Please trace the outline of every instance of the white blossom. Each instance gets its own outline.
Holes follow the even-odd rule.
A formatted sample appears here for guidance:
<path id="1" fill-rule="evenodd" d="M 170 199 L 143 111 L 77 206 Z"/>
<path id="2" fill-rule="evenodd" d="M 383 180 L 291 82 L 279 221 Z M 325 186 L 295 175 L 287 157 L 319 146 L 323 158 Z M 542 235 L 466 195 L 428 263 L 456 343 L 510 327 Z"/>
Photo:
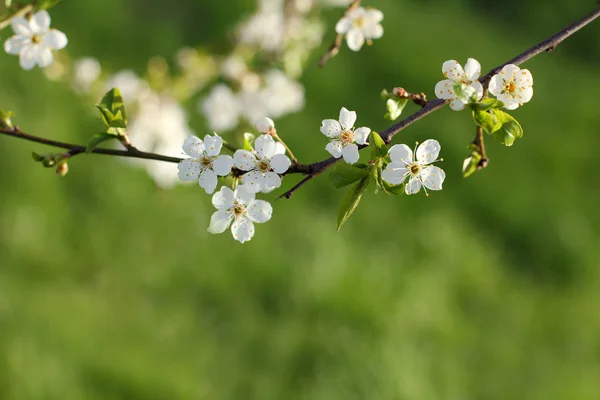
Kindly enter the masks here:
<path id="1" fill-rule="evenodd" d="M 355 111 L 350 111 L 343 107 L 340 112 L 339 120 L 328 119 L 322 121 L 322 125 L 320 129 L 323 134 L 331 139 L 330 143 L 326 146 L 326 150 L 335 158 L 339 158 L 343 156 L 344 160 L 349 164 L 353 164 L 357 162 L 359 158 L 359 150 L 357 144 L 362 145 L 367 144 L 368 137 L 371 131 L 368 127 L 362 127 L 354 130 L 354 125 L 357 119 L 357 115 Z"/>
<path id="2" fill-rule="evenodd" d="M 73 87 L 79 92 L 88 92 L 95 81 L 99 78 L 102 71 L 100 63 L 97 59 L 90 57 L 85 57 L 75 61 L 74 66 Z"/>
<path id="3" fill-rule="evenodd" d="M 504 107 L 508 110 L 513 110 L 517 108 L 521 105 L 530 101 L 533 95 L 533 77 L 529 70 L 525 69 L 521 69 L 517 66 L 513 64 L 508 64 L 502 68 L 501 72 L 492 77 L 489 84 L 489 90 L 491 94 L 504 103 Z"/>
<path id="4" fill-rule="evenodd" d="M 302 110 L 305 104 L 305 96 L 304 87 L 298 82 L 279 70 L 271 69 L 266 73 L 264 78 L 266 85 L 262 95 L 265 102 L 265 106 L 267 110 L 267 114 L 275 118 L 278 118 L 284 115 Z"/>
<path id="5" fill-rule="evenodd" d="M 218 211 L 212 215 L 208 232 L 214 234 L 222 233 L 231 225 L 231 231 L 234 238 L 242 243 L 251 240 L 255 233 L 254 223 L 263 223 L 269 221 L 272 215 L 272 207 L 268 202 L 255 199 L 255 194 L 246 190 L 245 185 L 240 185 L 234 191 L 227 187 L 223 187 L 213 195 L 212 202 L 215 207 Z"/>
<path id="6" fill-rule="evenodd" d="M 269 134 L 275 130 L 275 125 L 273 120 L 269 118 L 265 117 L 258 120 L 255 125 L 256 129 L 261 133 L 265 134 Z"/>
<path id="7" fill-rule="evenodd" d="M 381 11 L 374 9 L 367 9 L 359 7 L 346 14 L 336 25 L 336 33 L 345 35 L 348 47 L 354 51 L 359 51 L 367 40 L 368 43 L 373 39 L 378 39 L 382 37 L 384 32 L 380 23 L 384 17 Z"/>
<path id="8" fill-rule="evenodd" d="M 264 134 L 258 137 L 255 141 L 253 151 L 241 150 L 237 150 L 234 154 L 234 163 L 235 167 L 243 171 L 247 171 L 241 178 L 242 184 L 252 193 L 262 192 L 267 193 L 281 186 L 281 179 L 279 175 L 285 173 L 289 168 L 291 164 L 290 160 L 285 154 L 285 148 L 281 143 L 277 142 L 269 135 Z"/>
<path id="9" fill-rule="evenodd" d="M 21 67 L 26 70 L 31 70 L 36 64 L 42 68 L 46 67 L 53 62 L 52 50 L 59 50 L 65 47 L 68 43 L 68 39 L 64 33 L 55 29 L 50 29 L 50 16 L 46 10 L 42 10 L 32 15 L 28 20 L 22 17 L 14 17 L 11 23 L 15 35 L 8 39 L 4 44 L 4 49 L 8 54 L 19 55 L 19 59 Z"/>
<path id="10" fill-rule="evenodd" d="M 216 131 L 227 131 L 237 127 L 241 110 L 239 100 L 228 86 L 224 84 L 218 84 L 213 87 L 210 93 L 199 105 L 201 111 L 207 120 L 208 129 Z"/>
<path id="11" fill-rule="evenodd" d="M 398 185 L 404 182 L 409 178 L 405 186 L 405 193 L 411 195 L 419 192 L 423 185 L 426 189 L 435 190 L 442 190 L 442 185 L 445 179 L 445 172 L 441 169 L 431 164 L 437 161 L 441 147 L 438 141 L 430 139 L 420 144 L 414 153 L 407 145 L 403 144 L 392 146 L 389 150 L 389 154 L 391 161 L 382 172 L 381 178 L 391 185 Z"/>
<path id="12" fill-rule="evenodd" d="M 445 100 L 450 99 L 450 106 L 453 110 L 458 111 L 464 109 L 467 98 L 460 98 L 460 95 L 455 92 L 454 87 L 456 84 L 466 85 L 465 92 L 469 93 L 474 90 L 479 101 L 483 95 L 483 88 L 481 84 L 478 80 L 481 72 L 481 66 L 479 62 L 473 58 L 469 58 L 464 69 L 457 60 L 450 60 L 443 63 L 442 71 L 446 79 L 441 81 L 436 84 L 435 91 L 437 97 Z"/>
<path id="13" fill-rule="evenodd" d="M 215 190 L 218 183 L 218 176 L 227 176 L 231 171 L 233 164 L 233 158 L 228 155 L 220 155 L 222 147 L 222 138 L 218 136 L 205 135 L 204 141 L 195 136 L 188 136 L 185 140 L 182 147 L 184 152 L 192 158 L 183 160 L 178 164 L 179 178 L 184 181 L 189 181 L 198 180 L 200 186 L 205 190 L 207 194 L 212 194 Z"/>

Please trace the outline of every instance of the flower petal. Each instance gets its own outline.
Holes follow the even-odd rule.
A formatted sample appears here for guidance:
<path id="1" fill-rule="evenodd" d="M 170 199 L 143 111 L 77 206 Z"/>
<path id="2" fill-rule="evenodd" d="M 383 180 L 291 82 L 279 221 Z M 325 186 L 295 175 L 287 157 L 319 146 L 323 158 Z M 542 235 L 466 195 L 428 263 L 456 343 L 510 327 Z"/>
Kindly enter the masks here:
<path id="1" fill-rule="evenodd" d="M 341 141 L 337 140 L 334 140 L 327 144 L 325 148 L 332 156 L 336 158 L 340 158 L 342 155 L 342 145 Z"/>
<path id="2" fill-rule="evenodd" d="M 55 29 L 51 29 L 43 38 L 43 44 L 49 47 L 53 50 L 58 50 L 62 49 L 67 46 L 68 42 L 67 36 L 62 32 Z"/>
<path id="3" fill-rule="evenodd" d="M 337 22 L 335 29 L 336 29 L 336 33 L 340 34 L 344 34 L 348 32 L 352 27 L 353 26 L 352 21 L 348 18 L 344 17 Z"/>
<path id="4" fill-rule="evenodd" d="M 256 193 L 260 192 L 263 188 L 264 177 L 262 173 L 256 170 L 253 170 L 241 176 L 241 180 L 242 184 L 246 187 L 246 190 L 252 193 Z"/>
<path id="5" fill-rule="evenodd" d="M 357 162 L 359 159 L 359 152 L 358 147 L 356 144 L 352 143 L 343 147 L 342 152 L 344 160 L 345 161 L 349 164 L 353 164 Z"/>
<path id="6" fill-rule="evenodd" d="M 177 166 L 179 179 L 183 181 L 192 181 L 198 179 L 201 172 L 201 168 L 199 163 L 193 160 L 187 159 L 180 162 Z"/>
<path id="7" fill-rule="evenodd" d="M 213 195 L 212 199 L 212 203 L 215 208 L 220 211 L 225 211 L 230 210 L 233 206 L 235 198 L 234 191 L 224 185 L 220 190 Z"/>
<path id="8" fill-rule="evenodd" d="M 470 86 L 476 90 L 478 100 L 480 100 L 483 96 L 484 90 L 482 84 L 478 81 L 476 80 L 471 83 Z"/>
<path id="9" fill-rule="evenodd" d="M 393 162 L 388 164 L 381 174 L 382 179 L 388 183 L 392 185 L 397 185 L 403 182 L 406 178 L 409 173 L 408 169 L 406 168 L 404 163 L 398 162 Z"/>
<path id="10" fill-rule="evenodd" d="M 217 175 L 222 176 L 227 176 L 231 171 L 233 166 L 233 162 L 234 162 L 232 157 L 228 155 L 219 155 L 213 162 L 213 169 Z"/>
<path id="11" fill-rule="evenodd" d="M 378 39 L 382 37 L 384 33 L 384 31 L 382 25 L 378 23 L 373 23 L 375 24 L 367 24 L 363 27 L 363 31 L 365 38 L 365 39 L 369 40 L 374 39 Z"/>
<path id="12" fill-rule="evenodd" d="M 339 122 L 340 120 L 342 130 L 351 130 L 354 126 L 355 123 L 357 119 L 357 115 L 355 111 L 350 111 L 344 107 L 340 110 Z"/>
<path id="13" fill-rule="evenodd" d="M 465 77 L 465 73 L 462 67 L 458 61 L 454 60 L 450 60 L 443 63 L 442 70 L 444 77 L 453 81 L 460 84 Z"/>
<path id="14" fill-rule="evenodd" d="M 252 153 L 248 151 L 239 149 L 234 154 L 234 163 L 235 167 L 241 170 L 245 171 L 249 171 L 255 169 L 257 160 L 256 156 Z"/>
<path id="15" fill-rule="evenodd" d="M 182 150 L 189 156 L 195 158 L 200 158 L 205 152 L 205 148 L 204 144 L 201 139 L 195 136 L 191 135 L 186 138 L 182 146 Z"/>
<path id="16" fill-rule="evenodd" d="M 31 32 L 29 21 L 26 19 L 21 17 L 17 17 L 12 19 L 11 26 L 15 34 L 17 35 L 29 37 L 32 35 L 32 30 Z"/>
<path id="17" fill-rule="evenodd" d="M 451 80 L 447 79 L 437 83 L 435 87 L 435 93 L 438 98 L 443 99 L 449 99 L 455 97 L 454 89 L 453 87 L 457 83 Z"/>
<path id="18" fill-rule="evenodd" d="M 246 218 L 237 218 L 233 223 L 231 229 L 233 237 L 241 243 L 247 242 L 247 241 L 251 240 L 254 235 L 255 230 L 252 221 Z"/>
<path id="19" fill-rule="evenodd" d="M 263 134 L 256 138 L 254 145 L 256 152 L 261 158 L 265 158 L 270 159 L 275 155 L 276 148 L 276 144 L 272 136 L 265 134 Z"/>
<path id="20" fill-rule="evenodd" d="M 210 224 L 207 230 L 210 233 L 215 234 L 219 234 L 224 232 L 227 228 L 233 219 L 233 215 L 231 211 L 218 211 L 212 214 Z"/>
<path id="21" fill-rule="evenodd" d="M 347 32 L 346 36 L 347 44 L 350 49 L 354 51 L 359 51 L 363 46 L 365 41 L 365 37 L 361 29 L 353 28 Z"/>
<path id="22" fill-rule="evenodd" d="M 256 129 L 260 132 L 264 134 L 267 134 L 271 132 L 274 128 L 274 122 L 272 119 L 264 117 L 257 121 L 255 125 Z"/>
<path id="23" fill-rule="evenodd" d="M 503 85 L 504 85 L 502 76 L 499 74 L 495 74 L 491 79 L 489 83 L 488 89 L 491 94 L 497 97 L 500 95 L 503 89 Z"/>
<path id="24" fill-rule="evenodd" d="M 211 194 L 215 191 L 218 181 L 217 174 L 211 169 L 206 169 L 202 171 L 199 177 L 199 185 L 205 190 L 207 194 Z"/>
<path id="25" fill-rule="evenodd" d="M 282 154 L 276 154 L 272 159 L 270 163 L 272 170 L 276 172 L 278 174 L 282 174 L 286 172 L 289 168 L 291 166 L 291 162 L 289 158 L 286 156 Z"/>
<path id="26" fill-rule="evenodd" d="M 422 165 L 428 164 L 437 160 L 441 147 L 438 141 L 434 139 L 429 139 L 420 144 L 417 149 L 416 153 L 417 161 Z"/>
<path id="27" fill-rule="evenodd" d="M 515 80 L 520 69 L 519 67 L 513 64 L 506 64 L 502 69 L 499 75 L 504 79 L 508 81 L 510 81 Z"/>
<path id="28" fill-rule="evenodd" d="M 263 193 L 268 193 L 281 186 L 281 179 L 279 175 L 274 172 L 268 172 L 264 174 L 263 179 L 263 185 L 262 189 Z"/>
<path id="29" fill-rule="evenodd" d="M 275 155 L 280 154 L 285 155 L 286 151 L 285 147 L 279 142 L 275 142 Z"/>
<path id="30" fill-rule="evenodd" d="M 253 200 L 249 205 L 247 209 L 249 219 L 254 222 L 259 223 L 265 223 L 271 219 L 273 210 L 271 204 L 265 201 L 261 200 Z"/>
<path id="31" fill-rule="evenodd" d="M 219 155 L 222 147 L 222 138 L 217 135 L 213 136 L 209 135 L 205 135 L 204 140 L 204 147 L 207 155 L 213 157 Z"/>
<path id="32" fill-rule="evenodd" d="M 442 185 L 445 179 L 445 172 L 440 168 L 435 166 L 429 165 L 421 170 L 420 176 L 423 183 L 426 188 L 432 190 L 442 190 Z"/>
<path id="33" fill-rule="evenodd" d="M 419 192 L 422 186 L 421 182 L 420 181 L 417 177 L 412 177 L 409 181 L 405 186 L 405 193 L 408 195 L 415 194 Z"/>
<path id="34" fill-rule="evenodd" d="M 384 18 L 384 14 L 379 10 L 375 9 L 366 9 L 364 17 L 365 20 L 372 23 L 377 23 L 381 22 Z"/>
<path id="35" fill-rule="evenodd" d="M 525 69 L 518 71 L 517 78 L 517 86 L 527 88 L 532 86 L 533 84 L 533 79 L 532 75 L 529 70 Z"/>
<path id="36" fill-rule="evenodd" d="M 44 68 L 50 65 L 53 61 L 53 57 L 52 53 L 50 49 L 46 47 L 47 48 L 41 48 L 38 54 L 38 65 L 42 68 Z"/>
<path id="37" fill-rule="evenodd" d="M 342 129 L 340 122 L 332 119 L 327 119 L 329 120 L 324 120 L 322 121 L 322 125 L 320 129 L 322 133 L 326 136 L 330 138 L 335 138 L 339 137 L 340 133 L 341 133 Z"/>
<path id="38" fill-rule="evenodd" d="M 51 20 L 49 15 L 46 10 L 41 10 L 34 14 L 31 18 L 29 22 L 30 28 L 33 33 L 41 33 L 45 32 L 49 29 Z"/>
<path id="39" fill-rule="evenodd" d="M 450 106 L 452 110 L 456 111 L 460 111 L 464 109 L 465 105 L 465 103 L 459 99 L 455 98 L 453 98 L 450 103 Z"/>
<path id="40" fill-rule="evenodd" d="M 501 94 L 497 96 L 497 99 L 503 102 L 504 104 L 504 108 L 508 110 L 514 110 L 518 108 L 520 106 L 519 101 L 512 97 L 505 94 Z"/>
<path id="41" fill-rule="evenodd" d="M 468 58 L 467 62 L 465 66 L 464 71 L 466 77 L 468 81 L 472 82 L 476 81 L 479 77 L 481 72 L 481 67 L 480 63 L 476 60 L 472 58 Z"/>
<path id="42" fill-rule="evenodd" d="M 392 162 L 395 162 L 407 164 L 411 164 L 413 161 L 413 151 L 405 144 L 398 144 L 391 147 L 388 152 L 390 156 Z"/>
<path id="43" fill-rule="evenodd" d="M 255 198 L 255 193 L 252 192 L 248 190 L 248 188 L 244 185 L 239 185 L 234 192 L 235 199 L 241 204 L 245 206 L 246 206 L 252 202 Z"/>
<path id="44" fill-rule="evenodd" d="M 520 103 L 526 103 L 530 101 L 533 95 L 533 87 L 529 87 L 519 92 L 517 98 Z"/>
<path id="45" fill-rule="evenodd" d="M 28 46 L 31 42 L 30 38 L 25 36 L 15 35 L 5 41 L 4 46 L 4 50 L 9 54 L 14 55 L 18 55 L 24 47 Z"/>
<path id="46" fill-rule="evenodd" d="M 367 142 L 370 132 L 371 134 L 371 129 L 366 127 L 363 127 L 356 129 L 354 133 L 354 141 L 359 144 L 363 145 L 367 144 Z"/>
<path id="47" fill-rule="evenodd" d="M 19 55 L 20 66 L 26 70 L 30 70 L 35 66 L 38 61 L 38 57 L 39 47 L 38 45 L 31 45 L 23 48 Z"/>

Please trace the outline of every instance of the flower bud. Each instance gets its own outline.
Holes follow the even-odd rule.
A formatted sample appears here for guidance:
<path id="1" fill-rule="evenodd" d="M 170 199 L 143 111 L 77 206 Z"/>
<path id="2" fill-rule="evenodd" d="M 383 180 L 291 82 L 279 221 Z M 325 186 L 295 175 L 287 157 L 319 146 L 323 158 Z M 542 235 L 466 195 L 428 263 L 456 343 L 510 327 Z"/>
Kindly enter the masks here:
<path id="1" fill-rule="evenodd" d="M 58 165 L 56 169 L 56 174 L 61 177 L 62 177 L 66 176 L 69 170 L 67 160 L 62 160 Z"/>
<path id="2" fill-rule="evenodd" d="M 269 118 L 262 118 L 256 122 L 256 129 L 260 132 L 264 134 L 268 134 L 275 130 L 274 121 Z"/>

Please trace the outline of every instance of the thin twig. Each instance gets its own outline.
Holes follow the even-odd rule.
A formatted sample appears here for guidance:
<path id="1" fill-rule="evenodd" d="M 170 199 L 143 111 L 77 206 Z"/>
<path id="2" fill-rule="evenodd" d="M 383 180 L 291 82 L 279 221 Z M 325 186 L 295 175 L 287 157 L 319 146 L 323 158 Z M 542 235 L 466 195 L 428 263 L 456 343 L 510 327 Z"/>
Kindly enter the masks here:
<path id="1" fill-rule="evenodd" d="M 426 93 L 412 93 L 408 92 L 403 88 L 397 87 L 393 89 L 393 94 L 399 98 L 411 100 L 414 103 L 422 108 L 426 107 L 427 103 Z"/>
<path id="2" fill-rule="evenodd" d="M 476 147 L 478 152 L 481 156 L 481 158 L 477 165 L 477 171 L 487 167 L 489 160 L 486 155 L 485 144 L 484 140 L 483 129 L 481 126 L 476 126 L 476 134 L 475 138 L 472 143 Z"/>
<path id="3" fill-rule="evenodd" d="M 22 17 L 29 13 L 33 11 L 34 7 L 34 5 L 32 4 L 28 4 L 13 14 L 9 15 L 5 20 L 0 21 L 0 30 L 4 29 L 11 24 L 13 19 L 18 17 Z"/>

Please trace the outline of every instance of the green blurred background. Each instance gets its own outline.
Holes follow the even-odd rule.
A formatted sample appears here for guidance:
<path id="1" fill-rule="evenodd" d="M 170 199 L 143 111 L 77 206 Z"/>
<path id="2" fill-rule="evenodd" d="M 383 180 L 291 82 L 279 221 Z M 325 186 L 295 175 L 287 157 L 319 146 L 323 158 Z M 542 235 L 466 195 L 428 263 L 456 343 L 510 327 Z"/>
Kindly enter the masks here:
<path id="1" fill-rule="evenodd" d="M 276 201 L 273 220 L 258 227 L 253 241 L 241 246 L 228 233 L 214 237 L 205 232 L 213 207 L 201 189 L 191 185 L 161 192 L 144 171 L 103 156 L 81 156 L 71 162 L 71 172 L 63 180 L 32 162 L 30 151 L 49 151 L 43 146 L 0 136 L 0 400 L 59 399 L 544 399 L 600 399 L 600 181 L 594 172 L 600 140 L 598 102 L 600 55 L 600 22 L 586 28 L 553 51 L 526 63 L 536 79 L 534 101 L 514 112 L 526 131 L 524 138 L 508 149 L 488 140 L 489 168 L 464 181 L 460 169 L 474 130 L 468 114 L 443 109 L 400 133 L 395 142 L 408 143 L 434 137 L 441 142 L 447 178 L 442 192 L 401 198 L 369 193 L 344 230 L 336 234 L 336 211 L 344 192 L 330 188 L 324 175 L 287 200 Z M 305 111 L 276 121 L 280 132 L 303 162 L 323 159 L 325 139 L 318 131 L 321 119 L 334 117 L 343 105 L 358 112 L 359 123 L 380 131 L 388 126 L 378 91 L 395 86 L 431 94 L 445 60 L 477 58 L 486 72 L 594 9 L 594 1 L 373 0 L 367 3 L 385 12 L 385 36 L 358 54 L 345 49 L 322 70 L 316 68 L 317 53 L 305 73 L 307 104 Z M 142 73 L 148 59 L 156 54 L 171 59 L 181 46 L 199 44 L 224 53 L 234 24 L 254 9 L 254 0 L 183 0 L 177 1 L 66 1 L 52 10 L 53 26 L 69 35 L 68 52 L 74 57 L 93 55 L 114 69 L 132 68 Z M 0 107 L 16 111 L 20 128 L 42 136 L 83 143 L 101 127 L 92 104 L 85 104 L 65 85 L 47 80 L 39 69 L 22 72 L 15 57 L 3 54 L 0 66 Z M 326 42 L 341 9 L 324 12 L 330 28 Z M 196 115 L 193 128 L 202 136 L 206 128 Z M 295 177 L 285 179 L 284 188 L 293 185 Z M 5 29 L 2 42 L 12 33 Z"/>

